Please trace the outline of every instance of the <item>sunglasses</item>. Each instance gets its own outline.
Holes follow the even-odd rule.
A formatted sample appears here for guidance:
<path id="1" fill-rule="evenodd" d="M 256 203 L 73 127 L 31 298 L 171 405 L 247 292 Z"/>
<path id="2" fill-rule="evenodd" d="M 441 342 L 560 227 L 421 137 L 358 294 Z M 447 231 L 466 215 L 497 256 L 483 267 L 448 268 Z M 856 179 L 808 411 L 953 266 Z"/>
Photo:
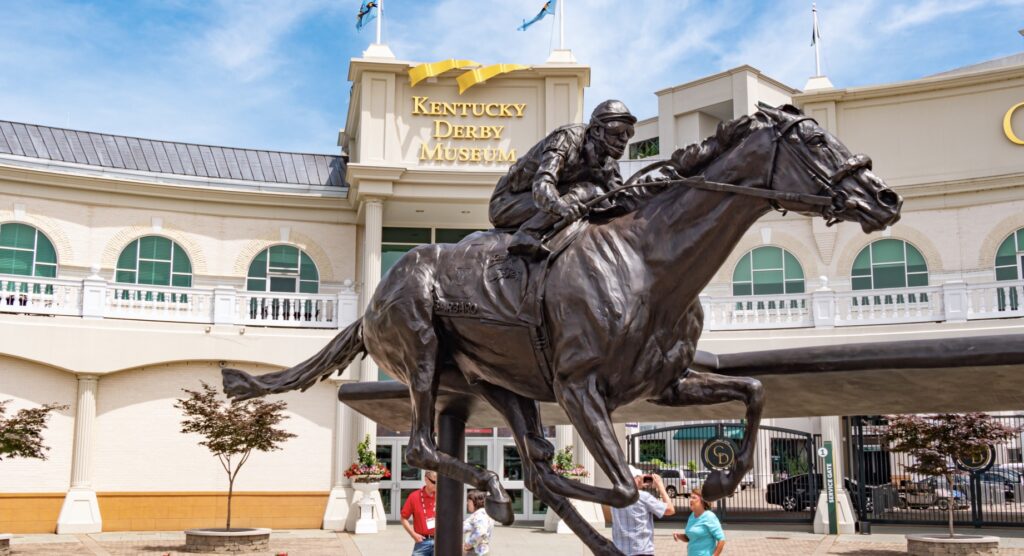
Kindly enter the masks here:
<path id="1" fill-rule="evenodd" d="M 436 484 L 436 480 L 432 479 L 428 477 L 425 477 L 425 481 L 431 484 Z"/>

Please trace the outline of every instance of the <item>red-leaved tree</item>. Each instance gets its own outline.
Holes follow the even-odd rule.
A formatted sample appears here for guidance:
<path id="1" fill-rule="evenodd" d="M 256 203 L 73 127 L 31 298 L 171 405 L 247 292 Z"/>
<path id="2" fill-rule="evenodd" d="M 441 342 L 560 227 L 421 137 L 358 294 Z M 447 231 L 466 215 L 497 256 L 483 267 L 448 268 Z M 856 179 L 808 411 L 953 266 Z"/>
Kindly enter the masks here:
<path id="1" fill-rule="evenodd" d="M 1006 442 L 1018 433 L 1019 429 L 1008 426 L 984 413 L 966 413 L 961 414 L 911 415 L 887 416 L 889 426 L 882 439 L 889 451 L 907 453 L 915 459 L 915 463 L 905 466 L 910 472 L 937 478 L 945 478 L 950 492 L 954 491 L 954 475 L 956 471 L 956 461 L 970 461 L 982 450 L 987 451 L 991 446 Z M 954 537 L 954 503 L 948 504 L 949 537 Z"/>
<path id="2" fill-rule="evenodd" d="M 199 444 L 207 448 L 217 457 L 228 476 L 229 486 L 228 494 L 226 530 L 231 530 L 231 505 L 234 483 L 241 468 L 248 460 L 253 451 L 278 451 L 282 442 L 297 436 L 275 427 L 288 417 L 282 414 L 287 405 L 284 401 L 273 402 L 257 399 L 240 402 L 218 397 L 216 389 L 202 381 L 201 391 L 182 389 L 189 396 L 176 402 L 175 407 L 181 409 L 186 417 L 182 422 L 182 433 L 195 433 L 205 437 Z"/>

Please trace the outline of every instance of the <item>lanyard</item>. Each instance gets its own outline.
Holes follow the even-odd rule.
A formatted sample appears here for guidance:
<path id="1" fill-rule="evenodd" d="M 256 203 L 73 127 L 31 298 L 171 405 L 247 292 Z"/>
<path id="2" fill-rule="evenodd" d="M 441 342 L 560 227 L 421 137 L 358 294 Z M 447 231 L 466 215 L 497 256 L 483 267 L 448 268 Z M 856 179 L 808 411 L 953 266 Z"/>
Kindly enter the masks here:
<path id="1" fill-rule="evenodd" d="M 425 502 L 426 493 L 425 488 L 420 491 L 421 496 L 420 497 L 421 507 L 423 511 L 424 525 L 426 527 L 426 520 L 431 516 L 428 516 L 427 509 Z M 433 513 L 435 512 L 430 512 Z"/>

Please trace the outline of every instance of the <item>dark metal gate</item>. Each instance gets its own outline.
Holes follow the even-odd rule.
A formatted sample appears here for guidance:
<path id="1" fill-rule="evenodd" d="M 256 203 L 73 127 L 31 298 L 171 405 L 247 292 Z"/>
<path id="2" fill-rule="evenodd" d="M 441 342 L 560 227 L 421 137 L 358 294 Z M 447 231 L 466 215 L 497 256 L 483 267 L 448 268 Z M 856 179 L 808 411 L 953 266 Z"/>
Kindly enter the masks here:
<path id="1" fill-rule="evenodd" d="M 942 480 L 912 474 L 905 470 L 912 460 L 908 454 L 887 452 L 880 439 L 888 427 L 885 418 L 857 416 L 850 418 L 851 465 L 847 470 L 846 486 L 860 521 L 876 523 L 947 525 L 949 505 L 954 507 L 954 523 L 963 526 L 1024 526 L 1024 461 L 1020 435 L 1007 443 L 994 447 L 995 462 L 988 470 L 973 473 L 957 472 L 952 489 Z M 1020 429 L 1024 424 L 1024 415 L 993 416 L 1008 426 Z"/>
<path id="2" fill-rule="evenodd" d="M 774 427 L 760 427 L 754 467 L 743 480 L 741 487 L 731 496 L 716 502 L 715 512 L 722 521 L 737 522 L 769 521 L 778 522 L 812 522 L 823 479 L 817 469 L 815 453 L 820 439 L 806 432 Z M 683 425 L 645 430 L 627 437 L 629 461 L 644 472 L 661 474 L 669 495 L 678 510 L 673 519 L 687 519 L 689 515 L 688 496 L 691 489 L 701 484 L 711 472 L 701 459 L 701 448 L 711 438 L 729 439 L 738 443 L 742 441 L 744 430 L 742 422 L 718 422 Z M 652 485 L 649 490 L 656 495 Z"/>

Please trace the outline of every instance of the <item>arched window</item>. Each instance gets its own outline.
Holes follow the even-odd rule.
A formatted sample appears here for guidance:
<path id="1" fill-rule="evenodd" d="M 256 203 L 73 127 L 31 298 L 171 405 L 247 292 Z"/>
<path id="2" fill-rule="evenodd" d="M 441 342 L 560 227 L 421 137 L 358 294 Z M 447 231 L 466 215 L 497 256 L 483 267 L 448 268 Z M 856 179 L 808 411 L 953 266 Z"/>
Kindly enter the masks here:
<path id="1" fill-rule="evenodd" d="M 122 251 L 118 259 L 114 280 L 119 283 L 180 287 L 187 288 L 192 287 L 192 267 L 188 256 L 178 244 L 166 238 L 158 236 L 145 236 L 130 243 Z"/>
<path id="2" fill-rule="evenodd" d="M 802 267 L 796 258 L 786 250 L 776 247 L 759 247 L 745 254 L 736 265 L 733 275 L 733 296 L 768 295 L 803 293 L 805 289 Z"/>
<path id="3" fill-rule="evenodd" d="M 304 252 L 293 246 L 287 245 L 275 245 L 257 254 L 249 268 L 247 282 L 247 290 L 252 291 L 291 293 L 318 293 L 319 283 L 318 270 L 310 257 Z"/>
<path id="4" fill-rule="evenodd" d="M 0 274 L 43 277 L 55 277 L 57 269 L 56 253 L 53 245 L 47 237 L 32 226 L 18 223 L 5 223 L 0 226 Z"/>
<path id="5" fill-rule="evenodd" d="M 891 239 L 881 239 L 862 249 L 854 261 L 851 273 L 852 279 L 852 289 L 859 290 L 915 287 L 928 286 L 928 275 L 927 266 L 923 256 L 915 247 L 901 240 Z"/>
<path id="6" fill-rule="evenodd" d="M 1024 227 L 1013 233 L 1002 242 L 998 248 L 995 260 L 995 267 L 996 279 L 999 281 L 1010 280 L 1018 280 L 1024 277 Z"/>

